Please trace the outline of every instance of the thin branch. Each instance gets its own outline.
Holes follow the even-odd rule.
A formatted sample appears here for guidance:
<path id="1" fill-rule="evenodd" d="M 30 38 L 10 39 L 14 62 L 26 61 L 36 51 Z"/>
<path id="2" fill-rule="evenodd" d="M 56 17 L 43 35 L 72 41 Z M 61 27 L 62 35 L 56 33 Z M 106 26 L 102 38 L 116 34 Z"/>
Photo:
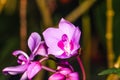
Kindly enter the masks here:
<path id="1" fill-rule="evenodd" d="M 39 8 L 42 15 L 42 17 L 44 24 L 46 28 L 50 26 L 53 26 L 53 24 L 50 11 L 49 10 L 47 5 L 46 4 L 46 0 L 36 0 Z"/>
<path id="2" fill-rule="evenodd" d="M 113 64 L 114 59 L 114 55 L 113 46 L 113 40 L 112 36 L 113 32 L 112 34 L 113 20 L 114 12 L 112 8 L 112 0 L 107 0 L 107 9 L 106 16 L 107 20 L 106 27 L 106 38 L 107 52 L 108 66 L 110 68 L 112 68 L 114 63 Z"/>
<path id="3" fill-rule="evenodd" d="M 91 44 L 91 28 L 90 17 L 88 13 L 87 13 L 83 15 L 82 18 L 82 30 L 83 34 L 82 32 L 83 36 L 83 47 L 84 53 L 83 58 L 83 62 L 85 66 L 87 77 L 87 79 L 90 79 L 90 66 L 91 52 L 92 47 Z"/>
<path id="4" fill-rule="evenodd" d="M 95 0 L 87 0 L 85 1 L 81 4 L 74 10 L 69 14 L 66 16 L 66 19 L 70 21 L 70 22 L 74 22 L 75 20 L 79 18 L 79 16 L 80 16 L 86 12 L 95 2 Z"/>
<path id="5" fill-rule="evenodd" d="M 42 66 L 43 69 L 48 71 L 54 73 L 57 71 L 53 69 L 45 66 Z"/>
<path id="6" fill-rule="evenodd" d="M 26 46 L 25 43 L 26 45 L 27 32 L 27 25 L 26 14 L 27 0 L 20 0 L 20 43 L 21 41 L 20 45 L 21 49 L 25 51 L 26 51 Z"/>

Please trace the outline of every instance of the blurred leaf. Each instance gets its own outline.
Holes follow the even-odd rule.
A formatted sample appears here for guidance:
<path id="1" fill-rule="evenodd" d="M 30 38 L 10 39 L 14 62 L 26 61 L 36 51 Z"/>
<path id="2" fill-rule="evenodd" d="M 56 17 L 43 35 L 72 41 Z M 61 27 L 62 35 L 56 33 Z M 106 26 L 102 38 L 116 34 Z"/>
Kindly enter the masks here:
<path id="1" fill-rule="evenodd" d="M 93 23 L 95 27 L 95 30 L 94 33 L 95 31 L 100 38 L 103 45 L 105 46 L 105 34 L 106 30 L 105 32 L 106 26 L 106 14 L 105 16 L 106 8 L 105 9 L 106 5 L 105 1 L 100 1 L 96 3 L 93 7 L 93 13 L 92 11 L 93 15 L 92 13 L 93 16 L 92 21 L 93 19 L 92 23 Z M 95 33 L 94 35 L 96 35 Z"/>
<path id="2" fill-rule="evenodd" d="M 16 59 L 12 54 L 12 53 L 15 49 L 16 48 L 18 47 L 18 39 L 16 37 L 13 37 L 9 38 L 6 42 L 6 43 L 0 53 L 1 53 L 0 56 L 0 66 L 1 64 L 0 69 L 0 71 L 3 71 L 1 70 L 6 67 L 11 66 L 16 63 Z M 10 76 L 5 76 L 2 72 L 0 72 L 0 78 L 1 80 L 5 80 Z"/>
<path id="3" fill-rule="evenodd" d="M 6 3 L 5 8 L 5 12 L 8 14 L 13 14 L 15 12 L 17 4 L 17 0 L 7 0 Z"/>
<path id="4" fill-rule="evenodd" d="M 98 75 L 103 75 L 112 74 L 116 74 L 120 76 L 120 69 L 118 68 L 112 68 L 105 70 L 99 73 Z"/>
<path id="5" fill-rule="evenodd" d="M 1 13 L 7 1 L 8 0 L 0 0 L 0 13 Z"/>
<path id="6" fill-rule="evenodd" d="M 4 59 L 8 56 L 9 58 L 9 55 L 12 55 L 11 51 L 12 53 L 12 49 L 13 51 L 16 46 L 17 48 L 18 42 L 17 38 L 13 37 L 14 38 L 10 38 L 10 39 L 6 41 L 6 43 L 4 47 L 1 51 L 1 52 L 0 56 L 1 54 L 0 59 L 1 59 L 0 63 L 3 62 Z"/>
<path id="7" fill-rule="evenodd" d="M 119 43 L 120 39 L 120 26 L 119 28 L 120 22 L 120 9 L 118 8 L 120 5 L 120 0 L 113 0 L 113 5 L 114 13 L 113 26 L 113 44 L 115 45 L 113 45 L 115 53 L 115 56 L 116 60 L 119 54 L 120 56 L 120 41 Z"/>

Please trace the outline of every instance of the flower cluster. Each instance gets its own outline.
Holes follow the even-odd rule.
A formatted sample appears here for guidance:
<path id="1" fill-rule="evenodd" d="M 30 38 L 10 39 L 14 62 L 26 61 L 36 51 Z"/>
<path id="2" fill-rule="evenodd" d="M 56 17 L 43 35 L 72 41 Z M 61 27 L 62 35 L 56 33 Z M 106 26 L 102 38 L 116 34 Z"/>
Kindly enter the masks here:
<path id="1" fill-rule="evenodd" d="M 71 23 L 67 21 L 62 18 L 59 23 L 59 27 L 57 28 L 50 28 L 46 29 L 43 33 L 44 41 L 42 41 L 40 36 L 37 32 L 33 32 L 30 36 L 28 40 L 28 46 L 30 50 L 31 54 L 28 56 L 25 52 L 21 50 L 17 50 L 13 52 L 13 55 L 17 57 L 18 59 L 17 61 L 19 65 L 17 66 L 7 67 L 3 69 L 3 73 L 6 74 L 16 75 L 17 74 L 23 73 L 23 74 L 20 80 L 24 80 L 28 79 L 31 80 L 37 73 L 43 69 L 49 71 L 53 72 L 53 74 L 47 79 L 50 80 L 79 80 L 79 76 L 77 72 L 75 72 L 73 68 L 67 60 L 67 59 L 78 55 L 78 51 L 80 47 L 79 42 L 81 33 L 80 30 Z M 53 55 L 57 60 L 57 68 L 58 69 L 54 70 L 42 64 L 42 62 L 50 59 L 49 56 L 49 55 Z M 36 56 L 41 56 L 40 59 L 36 59 Z"/>

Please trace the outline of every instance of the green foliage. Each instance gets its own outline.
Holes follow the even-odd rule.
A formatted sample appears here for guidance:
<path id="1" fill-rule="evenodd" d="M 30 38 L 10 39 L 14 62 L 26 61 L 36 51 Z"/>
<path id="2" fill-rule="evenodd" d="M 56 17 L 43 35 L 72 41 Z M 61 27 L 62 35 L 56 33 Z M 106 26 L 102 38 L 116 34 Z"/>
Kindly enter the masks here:
<path id="1" fill-rule="evenodd" d="M 120 3 L 120 0 L 113 0 L 113 7 L 114 13 L 113 26 L 113 42 L 114 46 L 115 58 L 119 57 L 117 56 L 120 55 L 120 41 L 119 43 L 120 39 L 120 26 L 119 28 L 120 22 L 120 9 L 118 7 Z"/>
<path id="2" fill-rule="evenodd" d="M 99 73 L 98 75 L 104 75 L 113 74 L 117 74 L 120 78 L 120 68 L 109 68 L 111 69 L 107 69 Z"/>
<path id="3" fill-rule="evenodd" d="M 9 40 L 7 40 L 5 45 L 1 51 L 0 58 L 0 63 L 1 67 L 0 65 L 0 70 L 1 72 L 3 68 L 13 65 L 15 65 L 16 61 L 15 59 L 16 59 L 12 54 L 12 53 L 15 49 L 15 46 L 17 49 L 18 39 L 14 37 L 12 38 L 13 37 L 9 38 Z M 7 80 L 5 79 L 9 77 L 4 75 L 2 75 L 4 74 L 0 72 L 0 76 L 1 80 Z"/>

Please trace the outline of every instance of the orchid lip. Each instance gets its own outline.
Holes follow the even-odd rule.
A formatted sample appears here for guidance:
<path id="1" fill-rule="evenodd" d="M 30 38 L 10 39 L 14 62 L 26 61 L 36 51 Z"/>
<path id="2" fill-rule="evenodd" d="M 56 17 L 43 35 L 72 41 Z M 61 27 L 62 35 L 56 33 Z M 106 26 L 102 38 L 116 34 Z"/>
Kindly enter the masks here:
<path id="1" fill-rule="evenodd" d="M 58 47 L 62 49 L 64 52 L 65 53 L 67 54 L 65 55 L 69 55 L 69 52 L 70 54 L 73 49 L 74 48 L 72 40 L 71 41 L 69 40 L 67 35 L 65 34 L 63 34 L 60 41 L 58 43 Z"/>

